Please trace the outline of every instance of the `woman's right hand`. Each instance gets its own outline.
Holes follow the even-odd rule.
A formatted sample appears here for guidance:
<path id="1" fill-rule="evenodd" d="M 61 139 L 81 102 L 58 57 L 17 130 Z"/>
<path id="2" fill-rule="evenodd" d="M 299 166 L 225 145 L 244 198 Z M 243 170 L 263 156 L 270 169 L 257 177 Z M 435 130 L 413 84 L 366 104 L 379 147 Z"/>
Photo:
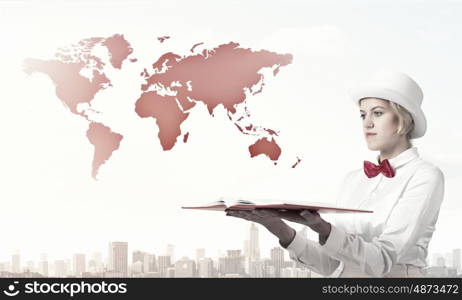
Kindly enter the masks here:
<path id="1" fill-rule="evenodd" d="M 266 209 L 256 209 L 252 210 L 226 210 L 226 216 L 232 216 L 240 218 L 260 224 L 266 227 L 270 226 L 274 226 L 278 223 L 283 222 L 277 211 Z"/>
<path id="2" fill-rule="evenodd" d="M 278 237 L 281 245 L 287 247 L 295 236 L 295 230 L 285 223 L 281 218 L 278 211 L 269 209 L 256 209 L 252 210 L 226 210 L 226 215 L 241 218 L 250 221 L 258 223 L 262 225 L 266 228 L 273 234 Z"/>

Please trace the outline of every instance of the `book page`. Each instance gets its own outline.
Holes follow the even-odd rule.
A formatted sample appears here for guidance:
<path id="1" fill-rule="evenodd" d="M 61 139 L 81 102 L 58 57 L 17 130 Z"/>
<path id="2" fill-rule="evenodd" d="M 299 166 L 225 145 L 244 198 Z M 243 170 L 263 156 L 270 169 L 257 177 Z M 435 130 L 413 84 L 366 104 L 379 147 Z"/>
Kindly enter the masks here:
<path id="1" fill-rule="evenodd" d="M 265 199 L 261 198 L 241 197 L 241 201 L 247 201 L 256 205 L 264 205 L 291 204 L 296 205 L 315 206 L 330 207 L 334 207 L 336 206 L 332 203 L 323 202 L 315 201 L 291 200 L 293 199 L 279 199 L 269 198 Z"/>

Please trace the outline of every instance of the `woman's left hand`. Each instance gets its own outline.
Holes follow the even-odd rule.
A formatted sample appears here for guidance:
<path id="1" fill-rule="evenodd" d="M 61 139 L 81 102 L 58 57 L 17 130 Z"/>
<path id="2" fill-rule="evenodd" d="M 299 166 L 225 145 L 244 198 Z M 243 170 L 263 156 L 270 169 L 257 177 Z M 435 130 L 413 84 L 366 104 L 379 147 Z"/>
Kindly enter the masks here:
<path id="1" fill-rule="evenodd" d="M 282 218 L 292 222 L 299 223 L 305 225 L 309 227 L 320 235 L 320 237 L 327 237 L 330 233 L 331 227 L 330 223 L 326 222 L 320 215 L 317 211 L 305 210 L 300 211 L 279 211 L 279 216 Z"/>

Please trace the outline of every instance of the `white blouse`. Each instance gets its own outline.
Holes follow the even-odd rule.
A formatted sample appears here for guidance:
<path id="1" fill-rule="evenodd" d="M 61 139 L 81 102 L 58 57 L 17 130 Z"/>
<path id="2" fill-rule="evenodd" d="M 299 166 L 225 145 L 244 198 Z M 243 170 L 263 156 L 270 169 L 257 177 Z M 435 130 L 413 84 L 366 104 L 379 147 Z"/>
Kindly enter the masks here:
<path id="1" fill-rule="evenodd" d="M 444 176 L 441 170 L 431 163 L 420 158 L 416 146 L 404 151 L 389 161 L 395 172 L 395 176 L 391 178 L 386 177 L 381 173 L 371 179 L 367 177 L 362 168 L 351 172 L 347 174 L 339 191 L 336 203 L 338 206 L 371 210 L 374 213 L 355 213 L 337 214 L 332 217 L 330 235 L 324 245 L 306 238 L 301 232 L 297 232 L 293 240 L 287 247 L 290 257 L 306 265 L 314 271 L 325 276 L 332 274 L 346 263 L 355 265 L 364 273 L 374 277 L 382 277 L 391 271 L 392 267 L 398 264 L 408 264 L 420 267 L 426 267 L 426 261 L 428 245 L 433 234 L 444 194 Z"/>

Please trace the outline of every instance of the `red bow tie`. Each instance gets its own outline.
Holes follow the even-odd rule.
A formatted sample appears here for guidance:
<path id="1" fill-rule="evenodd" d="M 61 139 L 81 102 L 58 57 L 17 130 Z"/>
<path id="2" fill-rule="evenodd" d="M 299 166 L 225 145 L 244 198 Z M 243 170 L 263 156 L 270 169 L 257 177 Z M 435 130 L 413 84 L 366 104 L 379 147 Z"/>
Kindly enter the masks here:
<path id="1" fill-rule="evenodd" d="M 368 178 L 371 178 L 376 176 L 380 173 L 389 178 L 394 177 L 394 171 L 389 162 L 387 158 L 378 165 L 368 161 L 364 161 L 364 171 Z"/>

